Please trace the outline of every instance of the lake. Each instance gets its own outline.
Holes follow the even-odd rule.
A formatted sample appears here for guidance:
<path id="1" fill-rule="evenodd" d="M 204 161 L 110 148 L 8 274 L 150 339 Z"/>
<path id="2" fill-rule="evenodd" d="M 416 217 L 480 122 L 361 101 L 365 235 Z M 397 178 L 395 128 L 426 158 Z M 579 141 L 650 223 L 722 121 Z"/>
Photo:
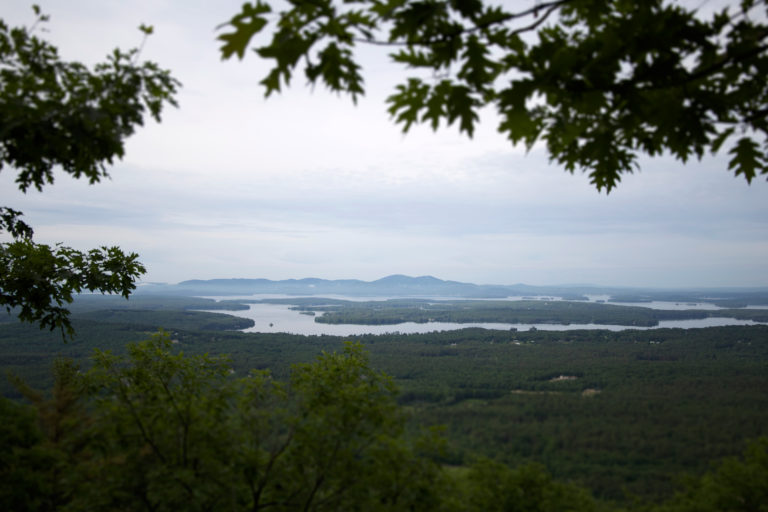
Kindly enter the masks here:
<path id="1" fill-rule="evenodd" d="M 420 323 L 410 322 L 387 325 L 327 324 L 314 322 L 314 316 L 302 314 L 292 309 L 289 304 L 250 304 L 248 310 L 225 312 L 234 316 L 252 319 L 255 323 L 254 327 L 242 330 L 242 332 L 274 333 L 283 332 L 292 334 L 350 336 L 368 334 L 403 333 L 403 334 L 453 330 L 474 327 L 489 329 L 506 330 L 513 328 L 522 331 L 528 330 L 533 327 L 539 330 L 561 331 L 583 329 L 602 329 L 615 331 L 631 329 L 650 329 L 646 327 L 634 327 L 619 325 L 581 324 L 518 324 L 496 323 L 460 323 L 440 322 Z M 705 319 L 660 321 L 658 328 L 695 328 L 734 325 L 760 325 L 753 321 L 728 318 L 703 318 Z M 611 303 L 611 304 L 647 307 L 655 309 L 721 309 L 711 304 L 686 304 L 659 301 L 650 303 Z M 273 298 L 290 298 L 282 295 L 253 295 L 234 297 L 206 297 L 218 300 L 247 300 Z M 353 297 L 325 295 L 322 297 L 358 301 L 388 300 L 396 297 Z M 437 300 L 460 300 L 455 298 L 435 297 L 419 297 Z M 601 296 L 590 297 L 591 301 L 604 300 Z M 522 297 L 511 297 L 506 300 L 522 300 Z M 547 296 L 546 300 L 558 300 Z"/>

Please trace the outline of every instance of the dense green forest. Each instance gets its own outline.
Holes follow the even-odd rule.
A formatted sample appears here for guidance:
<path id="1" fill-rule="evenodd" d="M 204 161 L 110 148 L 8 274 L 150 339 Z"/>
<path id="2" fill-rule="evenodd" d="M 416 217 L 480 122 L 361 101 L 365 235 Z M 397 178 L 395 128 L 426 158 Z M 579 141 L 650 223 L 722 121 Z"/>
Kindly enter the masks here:
<path id="1" fill-rule="evenodd" d="M 443 467 L 466 467 L 484 456 L 513 468 L 536 462 L 559 482 L 571 482 L 605 502 L 627 504 L 636 496 L 651 501 L 669 498 L 681 483 L 682 474 L 704 474 L 715 460 L 742 452 L 748 440 L 768 435 L 768 326 L 693 329 L 535 331 L 526 332 L 467 329 L 436 333 L 356 336 L 369 353 L 371 367 L 391 375 L 399 391 L 395 400 L 408 416 L 406 431 L 415 435 L 421 428 L 440 425 L 444 439 L 442 449 L 429 456 Z M 269 370 L 276 380 L 289 380 L 293 364 L 311 362 L 321 353 L 342 350 L 346 337 L 231 332 L 238 322 L 211 324 L 210 313 L 166 310 L 122 310 L 115 308 L 102 313 L 82 311 L 72 314 L 77 338 L 64 344 L 58 331 L 48 332 L 29 325 L 10 322 L 0 326 L 0 366 L 39 390 L 52 388 L 51 366 L 58 355 L 72 358 L 86 371 L 95 348 L 125 355 L 128 342 L 146 339 L 162 327 L 168 329 L 173 348 L 188 354 L 228 355 L 235 376 L 246 376 L 250 370 Z M 6 379 L 0 388 L 7 397 L 20 400 L 21 394 Z"/>

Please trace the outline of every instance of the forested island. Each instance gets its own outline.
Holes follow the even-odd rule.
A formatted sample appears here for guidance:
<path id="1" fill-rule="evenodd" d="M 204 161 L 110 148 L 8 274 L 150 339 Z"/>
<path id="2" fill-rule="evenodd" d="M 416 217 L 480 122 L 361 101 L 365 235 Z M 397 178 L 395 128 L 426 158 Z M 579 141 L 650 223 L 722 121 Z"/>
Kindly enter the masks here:
<path id="1" fill-rule="evenodd" d="M 666 320 L 683 320 L 713 318 L 731 318 L 761 322 L 768 322 L 768 309 L 679 309 L 669 310 L 581 301 L 559 300 L 445 300 L 423 299 L 395 299 L 371 301 L 352 301 L 319 297 L 313 298 L 262 299 L 253 302 L 293 305 L 293 309 L 302 312 L 323 313 L 315 317 L 315 322 L 332 324 L 393 325 L 407 322 L 426 323 L 433 322 L 531 324 L 593 324 L 653 327 Z"/>

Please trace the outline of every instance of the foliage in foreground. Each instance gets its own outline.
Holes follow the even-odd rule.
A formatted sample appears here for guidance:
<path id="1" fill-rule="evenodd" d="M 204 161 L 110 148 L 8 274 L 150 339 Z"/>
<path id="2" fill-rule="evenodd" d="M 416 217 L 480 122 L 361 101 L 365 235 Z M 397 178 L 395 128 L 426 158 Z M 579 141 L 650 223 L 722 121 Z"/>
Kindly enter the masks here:
<path id="1" fill-rule="evenodd" d="M 405 434 L 403 410 L 396 405 L 394 387 L 389 377 L 373 370 L 360 346 L 347 344 L 342 353 L 324 353 L 313 363 L 295 365 L 288 383 L 277 382 L 264 370 L 241 377 L 234 375 L 226 359 L 204 355 L 186 356 L 176 351 L 167 336 L 159 335 L 130 347 L 127 357 L 97 351 L 93 368 L 83 375 L 73 364 L 60 359 L 55 366 L 56 382 L 49 397 L 16 382 L 34 407 L 0 399 L 0 506 L 6 510 L 334 510 L 548 511 L 553 510 L 587 511 L 602 509 L 583 488 L 553 480 L 542 467 L 532 464 L 513 469 L 495 461 L 480 460 L 468 468 L 440 467 L 433 462 L 441 441 L 432 433 L 414 439 Z M 749 446 L 744 459 L 729 459 L 663 505 L 637 505 L 644 510 L 665 512 L 703 510 L 760 510 L 768 497 L 768 441 L 762 440 Z"/>
<path id="2" fill-rule="evenodd" d="M 660 512 L 708 512 L 731 511 L 756 511 L 763 512 L 768 510 L 768 438 L 762 438 L 757 441 L 750 443 L 741 459 L 733 457 L 723 460 L 715 470 L 690 483 L 687 489 L 678 493 L 672 500 L 658 508 Z"/>
<path id="3" fill-rule="evenodd" d="M 257 57 L 271 61 L 271 68 L 262 81 L 267 96 L 288 86 L 295 72 L 302 69 L 309 84 L 322 83 L 332 91 L 349 93 L 353 100 L 364 93 L 364 78 L 356 50 L 361 45 L 385 46 L 394 62 L 409 70 L 409 76 L 387 100 L 392 118 L 407 132 L 413 124 L 458 124 L 459 130 L 472 137 L 483 107 L 493 107 L 499 115 L 498 130 L 514 144 L 523 143 L 529 150 L 539 141 L 545 142 L 551 159 L 569 171 L 585 170 L 598 190 L 612 191 L 623 175 L 637 168 L 639 155 L 656 156 L 667 152 L 683 162 L 729 146 L 729 168 L 749 181 L 768 172 L 766 111 L 768 62 L 766 0 L 743 0 L 705 17 L 700 8 L 669 0 L 558 0 L 499 3 L 479 0 L 325 0 L 278 2 L 258 0 L 248 2 L 223 26 L 221 55 L 243 58 L 253 39 Z M 254 36 L 272 30 L 267 41 Z"/>
<path id="4" fill-rule="evenodd" d="M 32 27 L 10 27 L 0 18 L 0 170 L 8 167 L 17 172 L 16 183 L 23 193 L 31 187 L 41 191 L 44 185 L 54 183 L 54 169 L 58 168 L 75 178 L 84 178 L 93 184 L 108 176 L 107 166 L 124 155 L 124 141 L 143 123 L 147 113 L 158 122 L 164 105 L 176 105 L 174 98 L 179 82 L 152 62 L 139 63 L 139 49 L 133 49 L 126 52 L 116 49 L 92 70 L 79 62 L 61 60 L 56 47 L 34 34 L 35 28 L 49 19 L 34 5 L 37 20 Z M 6 231 L 13 241 L 0 243 L 0 305 L 9 311 L 15 309 L 20 319 L 50 329 L 58 329 L 71 338 L 74 334 L 65 305 L 73 301 L 73 295 L 86 290 L 120 294 L 126 298 L 135 287 L 134 281 L 146 271 L 135 253 L 125 253 L 117 246 L 81 251 L 59 244 L 53 246 L 33 242 L 33 229 L 22 220 L 22 212 L 0 205 L 0 236 Z M 145 36 L 152 32 L 151 27 L 141 26 Z"/>
<path id="5" fill-rule="evenodd" d="M 36 407 L 41 430 L 26 429 L 32 421 L 29 412 L 3 401 L 4 415 L 13 418 L 4 437 L 1 497 L 12 510 L 331 510 L 432 509 L 438 472 L 428 458 L 417 456 L 417 449 L 429 442 L 407 443 L 403 436 L 403 418 L 394 399 L 395 390 L 389 378 L 371 369 L 360 346 L 347 345 L 343 353 L 323 354 L 314 363 L 295 366 L 289 383 L 275 382 L 267 372 L 256 371 L 237 379 L 224 358 L 174 354 L 168 336 L 160 335 L 130 347 L 128 358 L 97 351 L 93 368 L 83 376 L 71 364 L 60 362 L 56 369 L 57 381 L 50 400 L 27 388 L 23 391 Z"/>

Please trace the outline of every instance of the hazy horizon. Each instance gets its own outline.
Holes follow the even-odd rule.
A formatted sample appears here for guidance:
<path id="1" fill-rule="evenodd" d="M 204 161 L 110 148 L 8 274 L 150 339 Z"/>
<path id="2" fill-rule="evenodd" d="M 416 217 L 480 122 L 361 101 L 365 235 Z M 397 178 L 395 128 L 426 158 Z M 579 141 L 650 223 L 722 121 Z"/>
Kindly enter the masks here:
<path id="1" fill-rule="evenodd" d="M 585 283 L 601 286 L 679 288 L 768 286 L 768 182 L 756 177 L 751 186 L 728 170 L 728 152 L 684 165 L 667 156 L 640 159 L 641 172 L 626 176 L 612 194 L 598 193 L 584 174 L 571 175 L 549 161 L 540 144 L 527 153 L 496 133 L 496 114 L 486 110 L 473 140 L 458 135 L 455 127 L 434 133 L 425 125 L 404 136 L 387 115 L 384 99 L 405 76 L 379 48 L 361 48 L 367 92 L 355 108 L 350 99 L 307 88 L 299 77 L 286 92 L 266 100 L 258 84 L 268 68 L 252 54 L 242 61 L 221 62 L 214 28 L 240 10 L 241 0 L 172 2 L 141 1 L 127 3 L 76 0 L 42 3 L 41 9 L 52 16 L 41 36 L 59 46 L 61 58 L 97 63 L 116 46 L 127 49 L 141 44 L 140 23 L 155 26 L 140 55 L 170 70 L 184 85 L 178 97 L 180 108 L 165 111 L 161 125 L 150 121 L 128 140 L 125 159 L 112 166 L 110 180 L 92 186 L 56 173 L 56 183 L 23 195 L 15 186 L 13 168 L 0 171 L 1 204 L 24 212 L 40 244 L 61 242 L 81 250 L 111 244 L 139 254 L 148 271 L 141 281 L 175 283 L 184 280 L 257 276 L 276 280 L 309 276 L 374 280 L 390 274 L 434 275 L 447 280 L 484 284 L 524 283 L 539 286 Z M 34 22 L 30 4 L 24 0 L 8 0 L 2 18 L 12 26 Z M 728 2 L 711 1 L 703 9 L 717 10 Z"/>
<path id="2" fill-rule="evenodd" d="M 669 291 L 704 290 L 753 290 L 768 291 L 768 286 L 713 286 L 669 287 L 647 286 L 631 286 L 618 284 L 614 285 L 604 285 L 592 283 L 565 283 L 543 284 L 523 282 L 508 283 L 502 282 L 475 282 L 447 279 L 433 275 L 408 275 L 399 273 L 386 275 L 373 279 L 359 279 L 354 277 L 338 278 L 331 279 L 318 276 L 308 276 L 273 279 L 265 277 L 243 277 L 219 278 L 215 277 L 204 279 L 195 278 L 182 280 L 175 282 L 168 282 L 156 281 L 150 282 L 142 281 L 138 286 L 167 285 L 178 285 L 185 282 L 234 281 L 253 281 L 266 280 L 272 282 L 317 280 L 324 281 L 356 281 L 366 283 L 372 283 L 394 277 L 401 277 L 411 279 L 429 278 L 441 281 L 482 286 L 497 286 L 508 287 L 521 286 L 535 288 L 571 288 L 575 289 L 584 288 L 625 289 Z"/>

